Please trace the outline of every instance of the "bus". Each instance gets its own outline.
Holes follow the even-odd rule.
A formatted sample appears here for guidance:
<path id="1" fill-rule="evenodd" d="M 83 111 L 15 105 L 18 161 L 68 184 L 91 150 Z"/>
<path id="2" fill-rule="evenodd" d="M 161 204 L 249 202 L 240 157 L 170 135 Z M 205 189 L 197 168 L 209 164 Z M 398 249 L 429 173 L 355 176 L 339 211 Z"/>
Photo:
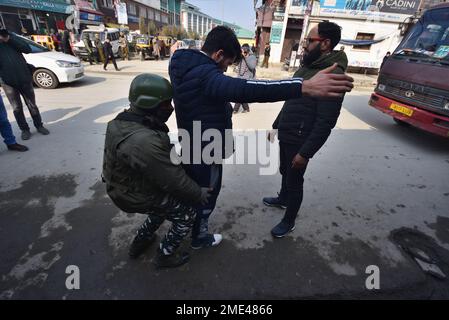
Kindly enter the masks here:
<path id="1" fill-rule="evenodd" d="M 386 61 L 380 70 L 376 88 L 370 98 L 369 105 L 392 117 L 398 124 L 410 125 L 443 137 L 449 138 L 449 3 L 442 3 L 427 10 L 410 30 L 393 53 Z"/>

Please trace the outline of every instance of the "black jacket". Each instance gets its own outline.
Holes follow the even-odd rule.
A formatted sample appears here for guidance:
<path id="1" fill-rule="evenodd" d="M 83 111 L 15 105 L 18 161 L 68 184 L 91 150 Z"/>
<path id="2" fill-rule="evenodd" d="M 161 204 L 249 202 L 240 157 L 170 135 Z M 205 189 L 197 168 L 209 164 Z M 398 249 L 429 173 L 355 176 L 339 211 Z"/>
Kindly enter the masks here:
<path id="1" fill-rule="evenodd" d="M 28 83 L 32 81 L 30 69 L 22 53 L 31 53 L 31 48 L 26 42 L 19 37 L 11 34 L 8 43 L 0 43 L 0 77 L 4 83 L 13 87 L 18 86 L 24 83 Z"/>
<path id="2" fill-rule="evenodd" d="M 293 144 L 298 146 L 298 153 L 305 158 L 312 158 L 327 140 L 338 119 L 343 100 L 343 98 L 335 99 L 329 99 L 305 97 L 286 101 L 282 109 L 273 124 L 273 128 L 278 130 L 279 141 L 283 143 Z M 339 66 L 335 72 L 338 73 L 343 73 L 347 66 L 347 59 L 345 53 L 340 51 L 335 51 L 327 56 L 321 58 L 315 62 L 308 68 L 301 68 L 294 76 L 302 75 L 306 79 L 310 78 L 319 71 L 337 62 Z"/>
<path id="3" fill-rule="evenodd" d="M 104 54 L 107 57 L 111 57 L 113 58 L 114 56 L 112 46 L 110 43 L 111 42 L 105 42 L 103 46 Z"/>

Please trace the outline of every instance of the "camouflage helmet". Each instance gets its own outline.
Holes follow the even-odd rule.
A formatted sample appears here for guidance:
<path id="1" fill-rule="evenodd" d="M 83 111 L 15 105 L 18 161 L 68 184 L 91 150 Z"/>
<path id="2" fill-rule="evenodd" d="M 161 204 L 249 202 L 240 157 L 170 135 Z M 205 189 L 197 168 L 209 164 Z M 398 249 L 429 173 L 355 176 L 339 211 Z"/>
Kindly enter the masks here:
<path id="1" fill-rule="evenodd" d="M 172 87 L 169 81 L 162 77 L 155 74 L 145 73 L 134 78 L 130 86 L 129 99 L 131 106 L 142 110 L 147 111 L 154 109 L 162 102 L 167 101 L 172 99 L 173 95 Z"/>

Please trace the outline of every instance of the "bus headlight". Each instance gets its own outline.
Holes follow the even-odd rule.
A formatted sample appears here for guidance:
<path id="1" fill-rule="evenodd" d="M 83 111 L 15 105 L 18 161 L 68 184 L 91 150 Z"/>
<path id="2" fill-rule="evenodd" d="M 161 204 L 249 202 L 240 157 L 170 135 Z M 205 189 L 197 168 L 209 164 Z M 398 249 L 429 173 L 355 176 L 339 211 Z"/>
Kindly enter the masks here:
<path id="1" fill-rule="evenodd" d="M 446 110 L 448 110 L 449 112 L 449 102 L 446 102 L 444 105 L 443 109 Z"/>

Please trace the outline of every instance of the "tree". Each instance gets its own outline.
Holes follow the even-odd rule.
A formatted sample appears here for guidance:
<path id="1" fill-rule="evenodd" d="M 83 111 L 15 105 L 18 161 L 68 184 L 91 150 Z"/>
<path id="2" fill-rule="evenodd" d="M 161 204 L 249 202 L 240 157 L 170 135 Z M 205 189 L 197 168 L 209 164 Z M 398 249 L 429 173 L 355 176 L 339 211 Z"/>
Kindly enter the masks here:
<path id="1" fill-rule="evenodd" d="M 189 39 L 198 40 L 200 39 L 200 35 L 196 32 L 189 31 L 187 35 Z"/>
<path id="2" fill-rule="evenodd" d="M 176 27 L 172 26 L 164 26 L 161 31 L 160 33 L 163 37 L 164 36 L 176 37 Z"/>
<path id="3" fill-rule="evenodd" d="M 144 17 L 140 17 L 139 22 L 139 29 L 141 34 L 144 34 L 145 32 L 145 19 Z"/>
<path id="4" fill-rule="evenodd" d="M 148 25 L 148 34 L 151 35 L 156 35 L 156 34 L 158 30 L 154 22 L 152 21 L 150 21 Z"/>

